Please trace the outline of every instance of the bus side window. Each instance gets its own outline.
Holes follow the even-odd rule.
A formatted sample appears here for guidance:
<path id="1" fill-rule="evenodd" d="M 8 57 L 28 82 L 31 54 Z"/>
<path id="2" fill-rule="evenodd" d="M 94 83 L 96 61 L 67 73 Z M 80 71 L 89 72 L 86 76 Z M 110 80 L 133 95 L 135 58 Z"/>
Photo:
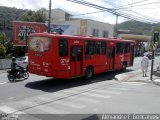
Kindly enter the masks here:
<path id="1" fill-rule="evenodd" d="M 102 42 L 101 44 L 102 54 L 106 54 L 106 42 Z"/>
<path id="2" fill-rule="evenodd" d="M 98 41 L 97 44 L 97 54 L 102 55 L 102 54 L 106 54 L 106 42 L 104 42 Z"/>
<path id="3" fill-rule="evenodd" d="M 124 51 L 124 46 L 125 48 L 124 43 L 120 42 L 122 43 L 118 42 L 120 43 L 117 43 L 117 48 L 116 46 L 117 50 L 116 48 L 116 53 L 122 54 Z"/>
<path id="4" fill-rule="evenodd" d="M 95 41 L 85 41 L 85 55 L 94 55 L 96 52 L 96 45 Z"/>
<path id="5" fill-rule="evenodd" d="M 59 56 L 62 57 L 68 56 L 68 40 L 66 39 L 59 39 Z"/>
<path id="6" fill-rule="evenodd" d="M 130 43 L 125 43 L 125 48 L 124 52 L 126 53 L 130 52 Z"/>

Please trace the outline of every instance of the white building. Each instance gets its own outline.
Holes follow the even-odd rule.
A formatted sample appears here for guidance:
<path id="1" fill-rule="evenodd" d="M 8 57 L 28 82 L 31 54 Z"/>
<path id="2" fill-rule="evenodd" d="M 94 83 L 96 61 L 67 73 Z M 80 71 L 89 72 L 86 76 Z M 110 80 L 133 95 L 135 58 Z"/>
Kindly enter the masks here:
<path id="1" fill-rule="evenodd" d="M 113 37 L 114 30 L 114 26 L 110 24 L 97 21 L 93 20 L 85 19 L 78 19 L 72 18 L 72 15 L 60 9 L 53 9 L 51 13 L 51 23 L 59 25 L 71 25 L 73 29 L 74 26 L 74 30 L 76 29 L 77 36 L 78 35 L 89 36 L 91 35 L 97 37 L 105 37 L 105 38 L 109 37 Z M 48 12 L 47 11 L 43 12 L 47 15 L 48 18 Z"/>

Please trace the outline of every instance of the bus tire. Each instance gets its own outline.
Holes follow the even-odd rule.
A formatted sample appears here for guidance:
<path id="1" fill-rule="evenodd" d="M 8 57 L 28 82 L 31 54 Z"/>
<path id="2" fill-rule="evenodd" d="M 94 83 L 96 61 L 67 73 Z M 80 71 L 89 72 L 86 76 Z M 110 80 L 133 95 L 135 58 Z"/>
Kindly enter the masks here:
<path id="1" fill-rule="evenodd" d="M 122 66 L 122 70 L 121 68 L 122 72 L 124 72 L 126 71 L 127 63 L 125 62 L 123 62 Z"/>
<path id="2" fill-rule="evenodd" d="M 85 72 L 85 77 L 88 79 L 92 78 L 94 73 L 93 67 L 87 67 L 86 71 Z"/>

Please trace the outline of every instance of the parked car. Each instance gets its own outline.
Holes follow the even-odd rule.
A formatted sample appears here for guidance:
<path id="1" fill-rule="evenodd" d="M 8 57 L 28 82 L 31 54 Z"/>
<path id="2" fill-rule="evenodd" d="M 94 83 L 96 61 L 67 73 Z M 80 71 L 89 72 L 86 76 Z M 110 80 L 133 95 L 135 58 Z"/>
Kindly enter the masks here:
<path id="1" fill-rule="evenodd" d="M 28 69 L 28 56 L 24 56 L 24 57 L 17 58 L 16 61 L 17 65 L 18 65 L 24 68 Z"/>

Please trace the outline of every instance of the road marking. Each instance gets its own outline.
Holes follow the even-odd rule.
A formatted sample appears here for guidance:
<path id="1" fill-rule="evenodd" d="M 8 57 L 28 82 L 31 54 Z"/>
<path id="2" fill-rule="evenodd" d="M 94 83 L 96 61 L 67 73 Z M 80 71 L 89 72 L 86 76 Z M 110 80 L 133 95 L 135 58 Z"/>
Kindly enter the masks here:
<path id="1" fill-rule="evenodd" d="M 44 112 L 52 114 L 69 114 L 70 112 L 62 110 L 55 108 L 53 108 L 55 107 L 50 105 L 48 106 L 44 105 L 46 106 L 42 105 L 40 106 L 34 107 L 33 110 L 36 109 L 37 110 L 38 109 Z M 28 109 L 28 111 L 27 114 L 29 111 Z M 33 114 L 32 112 L 31 114 Z"/>
<path id="2" fill-rule="evenodd" d="M 3 82 L 1 83 L 0 84 L 1 85 L 6 84 L 8 82 Z"/>
<path id="3" fill-rule="evenodd" d="M 81 109 L 87 106 L 75 103 L 72 103 L 68 101 L 56 101 L 58 102 L 54 102 L 54 103 L 62 105 L 69 107 L 76 108 L 77 109 Z"/>
<path id="4" fill-rule="evenodd" d="M 8 119 L 15 119 L 18 120 L 19 115 L 18 117 L 19 114 L 23 114 L 22 118 L 20 119 L 26 120 L 30 119 L 31 120 L 41 120 L 33 116 L 29 115 L 24 112 L 22 112 L 8 106 L 2 106 L 1 108 L 0 106 L 0 111 L 4 112 L 5 113 L 9 115 L 7 115 Z M 13 115 L 13 113 L 14 113 L 14 114 Z M 2 116 L 2 118 L 3 118 L 3 117 Z M 10 117 L 11 117 L 12 118 L 10 118 Z"/>
<path id="5" fill-rule="evenodd" d="M 21 101 L 19 103 L 26 106 L 31 107 L 38 105 L 37 103 L 25 100 Z"/>
<path id="6" fill-rule="evenodd" d="M 47 97 L 41 96 L 37 96 L 39 97 L 35 97 L 40 101 L 48 102 L 53 100 Z"/>
<path id="7" fill-rule="evenodd" d="M 116 90 L 120 90 L 125 91 L 130 89 L 122 88 L 107 88 L 109 89 Z"/>
<path id="8" fill-rule="evenodd" d="M 75 96 L 73 97 L 67 98 L 69 99 L 77 101 L 82 101 L 92 103 L 96 103 L 101 102 L 93 99 L 92 99 L 81 97 L 77 96 L 79 97 Z"/>
<path id="9" fill-rule="evenodd" d="M 105 90 L 100 90 L 96 89 L 98 90 L 92 90 L 92 91 L 104 94 L 108 93 L 109 94 L 113 94 L 118 95 L 122 93 L 120 92 L 110 91 L 103 89 Z"/>
<path id="10" fill-rule="evenodd" d="M 111 96 L 105 95 L 101 95 L 93 93 L 81 93 L 84 95 L 96 97 L 101 98 L 111 98 Z"/>
<path id="11" fill-rule="evenodd" d="M 0 111 L 1 111 L 8 114 L 14 113 L 19 114 L 25 114 L 25 113 L 12 108 L 7 106 L 2 106 L 1 108 L 0 106 Z"/>
<path id="12" fill-rule="evenodd" d="M 7 99 L 11 100 L 16 98 L 15 97 L 10 97 Z"/>

